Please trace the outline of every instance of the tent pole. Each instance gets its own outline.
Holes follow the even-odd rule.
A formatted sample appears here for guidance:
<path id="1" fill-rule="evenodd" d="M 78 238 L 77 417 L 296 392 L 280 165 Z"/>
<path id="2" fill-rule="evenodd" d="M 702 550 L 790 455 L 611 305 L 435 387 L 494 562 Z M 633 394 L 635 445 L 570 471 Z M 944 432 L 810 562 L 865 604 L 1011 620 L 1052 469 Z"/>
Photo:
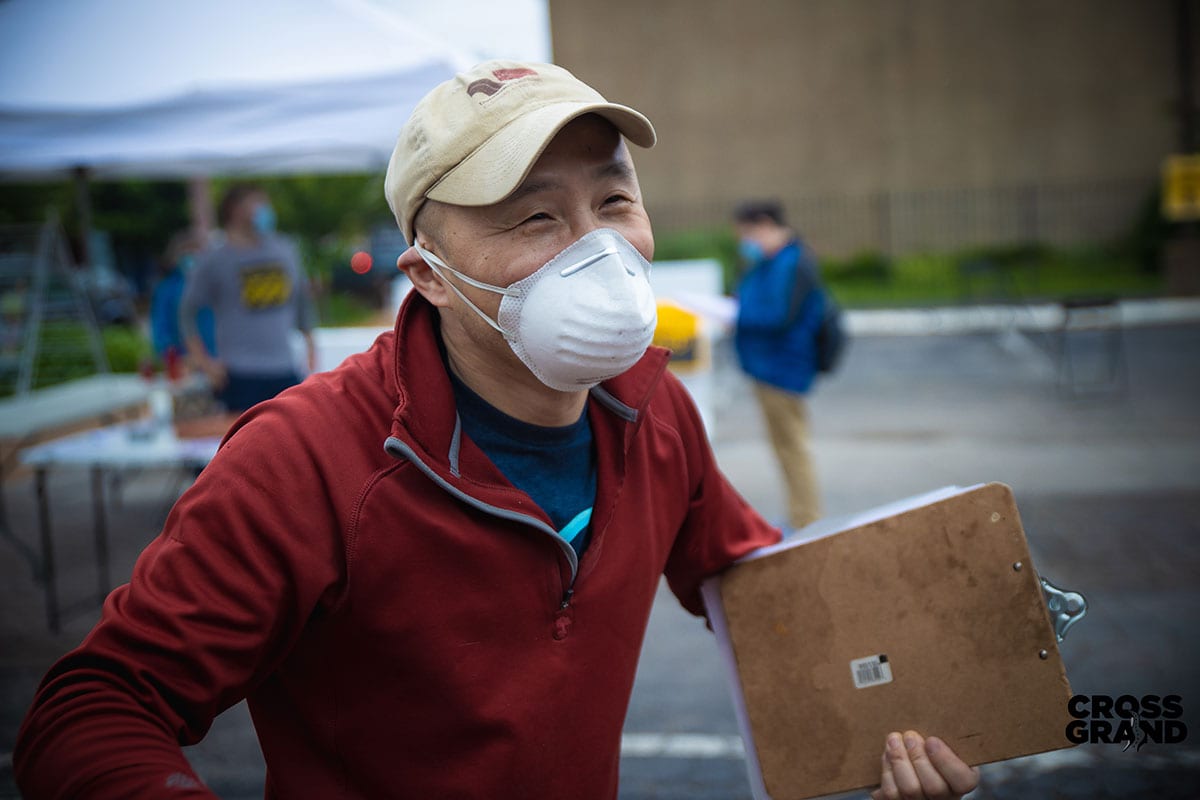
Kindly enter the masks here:
<path id="1" fill-rule="evenodd" d="M 213 210 L 211 184 L 210 178 L 206 176 L 193 176 L 188 183 L 188 197 L 189 215 L 192 232 L 203 241 L 207 241 L 213 228 Z"/>
<path id="2" fill-rule="evenodd" d="M 90 234 L 92 227 L 92 207 L 90 197 L 90 170 L 82 165 L 72 169 L 75 191 L 75 200 L 77 212 L 79 216 L 78 243 L 78 262 L 82 265 L 90 265 L 91 261 L 90 244 Z"/>

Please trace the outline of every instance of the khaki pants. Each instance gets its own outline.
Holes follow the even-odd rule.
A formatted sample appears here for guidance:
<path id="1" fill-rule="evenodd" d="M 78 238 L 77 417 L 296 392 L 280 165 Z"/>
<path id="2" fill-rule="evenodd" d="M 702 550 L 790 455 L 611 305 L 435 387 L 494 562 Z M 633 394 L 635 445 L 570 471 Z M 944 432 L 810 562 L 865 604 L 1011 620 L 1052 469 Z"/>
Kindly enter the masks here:
<path id="1" fill-rule="evenodd" d="M 788 498 L 788 524 L 794 528 L 800 528 L 818 518 L 821 514 L 819 493 L 815 473 L 808 449 L 808 417 L 806 404 L 803 395 L 783 390 L 755 380 L 755 391 L 764 415 L 769 437 L 783 473 Z"/>

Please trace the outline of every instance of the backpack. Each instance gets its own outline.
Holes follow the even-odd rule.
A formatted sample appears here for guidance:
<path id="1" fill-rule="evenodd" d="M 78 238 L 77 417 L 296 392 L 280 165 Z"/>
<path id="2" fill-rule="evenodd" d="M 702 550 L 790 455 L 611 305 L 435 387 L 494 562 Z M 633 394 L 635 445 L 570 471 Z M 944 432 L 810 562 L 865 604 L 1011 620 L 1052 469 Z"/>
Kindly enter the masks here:
<path id="1" fill-rule="evenodd" d="M 815 337 L 816 364 L 818 372 L 829 373 L 835 370 L 842 356 L 847 338 L 840 308 L 830 293 L 823 289 L 815 289 L 823 294 L 823 313 Z"/>

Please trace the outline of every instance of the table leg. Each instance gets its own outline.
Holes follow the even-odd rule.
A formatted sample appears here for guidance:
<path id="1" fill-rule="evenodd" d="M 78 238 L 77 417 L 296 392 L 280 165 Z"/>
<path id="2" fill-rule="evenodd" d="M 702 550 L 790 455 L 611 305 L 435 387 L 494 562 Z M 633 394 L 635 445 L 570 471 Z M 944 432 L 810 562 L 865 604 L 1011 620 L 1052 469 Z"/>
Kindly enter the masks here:
<path id="1" fill-rule="evenodd" d="M 37 501 L 41 551 L 41 579 L 43 580 L 48 629 L 56 635 L 60 630 L 60 614 L 57 590 L 57 576 L 51 527 L 49 505 L 46 484 L 46 469 L 40 467 L 35 470 L 35 488 Z"/>
<path id="2" fill-rule="evenodd" d="M 8 531 L 8 525 L 7 510 L 5 502 L 4 489 L 4 456 L 0 453 L 0 529 L 7 533 Z"/>
<path id="3" fill-rule="evenodd" d="M 92 469 L 92 484 L 95 550 L 98 584 L 98 603 L 102 605 L 110 589 L 110 569 L 103 478 L 104 469 L 95 465 Z"/>

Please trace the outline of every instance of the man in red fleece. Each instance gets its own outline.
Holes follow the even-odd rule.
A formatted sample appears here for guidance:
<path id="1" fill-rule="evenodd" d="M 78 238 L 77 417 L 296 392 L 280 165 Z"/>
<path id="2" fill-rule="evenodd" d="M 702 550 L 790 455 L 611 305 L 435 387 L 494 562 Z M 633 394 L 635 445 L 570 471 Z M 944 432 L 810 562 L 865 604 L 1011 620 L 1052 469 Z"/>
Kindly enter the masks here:
<path id="1" fill-rule="evenodd" d="M 420 103 L 401 133 L 387 173 L 387 198 L 411 247 L 398 261 L 417 287 L 399 311 L 395 329 L 332 372 L 319 374 L 245 414 L 139 560 L 130 584 L 114 591 L 95 630 L 48 673 L 20 734 L 14 762 L 19 783 L 28 798 L 210 798 L 179 749 L 200 739 L 218 712 L 247 697 L 267 763 L 270 798 L 616 798 L 621 729 L 646 623 L 660 574 L 690 612 L 703 614 L 698 582 L 779 535 L 748 507 L 717 470 L 695 406 L 666 368 L 666 352 L 649 346 L 656 313 L 647 278 L 654 241 L 625 139 L 646 148 L 656 139 L 649 121 L 551 65 L 489 61 L 436 88 Z M 952 797 L 974 788 L 976 775 L 938 740 L 896 736 L 885 745 L 879 797 Z"/>

